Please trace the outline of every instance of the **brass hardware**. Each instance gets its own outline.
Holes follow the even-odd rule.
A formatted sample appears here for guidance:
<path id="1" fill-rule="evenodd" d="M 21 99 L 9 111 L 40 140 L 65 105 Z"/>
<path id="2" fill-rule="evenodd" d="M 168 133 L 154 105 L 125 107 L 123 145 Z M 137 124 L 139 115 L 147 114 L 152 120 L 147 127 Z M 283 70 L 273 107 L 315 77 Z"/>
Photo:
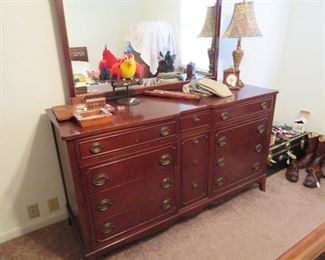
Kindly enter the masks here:
<path id="1" fill-rule="evenodd" d="M 224 184 L 224 178 L 223 177 L 219 177 L 216 181 L 215 183 L 218 187 L 222 187 Z"/>
<path id="2" fill-rule="evenodd" d="M 195 167 L 197 164 L 199 164 L 199 161 L 197 159 L 193 159 L 192 162 Z"/>
<path id="3" fill-rule="evenodd" d="M 173 203 L 171 199 L 165 199 L 161 204 L 161 208 L 164 210 L 168 209 L 172 207 Z"/>
<path id="4" fill-rule="evenodd" d="M 221 137 L 218 139 L 218 145 L 221 147 L 226 145 L 227 144 L 227 140 L 225 136 Z"/>
<path id="5" fill-rule="evenodd" d="M 281 160 L 285 159 L 285 157 L 282 153 L 278 158 L 279 161 L 283 161 Z"/>
<path id="6" fill-rule="evenodd" d="M 90 147 L 89 150 L 92 154 L 96 154 L 101 152 L 103 147 L 99 142 L 97 142 L 93 143 Z"/>
<path id="7" fill-rule="evenodd" d="M 92 183 L 95 186 L 101 186 L 105 184 L 109 178 L 105 173 L 102 173 L 97 175 L 93 178 Z"/>
<path id="8" fill-rule="evenodd" d="M 169 188 L 172 184 L 172 181 L 170 177 L 167 177 L 163 179 L 160 183 L 160 187 L 163 189 Z"/>
<path id="9" fill-rule="evenodd" d="M 197 116 L 193 116 L 192 118 L 194 123 L 198 123 L 200 120 L 201 119 Z"/>
<path id="10" fill-rule="evenodd" d="M 167 154 L 163 154 L 165 155 L 162 155 L 160 160 L 159 162 L 161 166 L 166 166 L 170 164 L 172 160 L 173 159 L 171 155 Z"/>
<path id="11" fill-rule="evenodd" d="M 258 153 L 262 152 L 263 148 L 263 145 L 262 144 L 258 144 L 257 146 L 256 144 L 255 151 Z"/>
<path id="12" fill-rule="evenodd" d="M 266 110 L 268 107 L 267 102 L 262 102 L 261 104 L 261 108 L 262 110 Z"/>
<path id="13" fill-rule="evenodd" d="M 108 210 L 112 205 L 112 203 L 110 199 L 104 199 L 102 200 L 98 203 L 96 207 L 97 211 L 103 212 Z"/>
<path id="14" fill-rule="evenodd" d="M 220 157 L 222 158 L 219 158 L 217 164 L 219 167 L 223 167 L 225 165 L 225 161 L 226 162 L 224 157 Z"/>
<path id="15" fill-rule="evenodd" d="M 265 128 L 263 124 L 262 124 L 257 127 L 257 131 L 260 135 L 261 134 L 264 132 Z"/>
<path id="16" fill-rule="evenodd" d="M 255 162 L 252 167 L 253 170 L 255 171 L 259 169 L 260 167 L 260 163 L 259 162 Z"/>
<path id="17" fill-rule="evenodd" d="M 290 142 L 286 142 L 285 146 L 287 149 L 291 149 L 289 148 L 290 146 Z"/>
<path id="18" fill-rule="evenodd" d="M 170 127 L 166 126 L 162 126 L 164 127 L 161 127 L 160 131 L 160 135 L 163 137 L 164 137 L 169 135 L 171 131 Z"/>
<path id="19" fill-rule="evenodd" d="M 198 184 L 195 182 L 192 183 L 192 188 L 194 189 L 198 188 Z"/>
<path id="20" fill-rule="evenodd" d="M 192 141 L 194 145 L 198 144 L 199 142 L 199 140 L 197 139 L 193 139 L 193 141 Z"/>
<path id="21" fill-rule="evenodd" d="M 112 223 L 108 222 L 109 223 L 105 223 L 102 227 L 101 226 L 100 233 L 104 235 L 108 234 L 113 231 L 113 230 L 115 227 L 116 226 Z"/>
<path id="22" fill-rule="evenodd" d="M 221 118 L 222 120 L 226 120 L 229 119 L 229 113 L 228 112 L 225 112 L 221 113 Z"/>
<path id="23" fill-rule="evenodd" d="M 306 142 L 305 139 L 306 138 L 302 138 L 300 141 L 300 147 L 303 151 L 305 147 Z"/>

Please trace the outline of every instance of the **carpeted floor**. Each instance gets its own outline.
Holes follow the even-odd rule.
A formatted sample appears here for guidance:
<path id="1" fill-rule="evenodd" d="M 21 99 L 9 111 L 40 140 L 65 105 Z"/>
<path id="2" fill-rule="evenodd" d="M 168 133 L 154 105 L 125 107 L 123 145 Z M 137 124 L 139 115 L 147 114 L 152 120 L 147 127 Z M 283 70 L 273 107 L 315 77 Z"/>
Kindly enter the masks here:
<path id="1" fill-rule="evenodd" d="M 247 260 L 263 260 L 274 259 L 285 251 L 325 221 L 325 179 L 322 180 L 320 189 L 311 189 L 305 188 L 302 183 L 306 173 L 302 173 L 299 183 L 291 183 L 286 180 L 283 171 L 273 175 L 267 179 L 267 192 L 262 192 L 257 188 L 253 188 L 242 193 L 230 200 L 218 206 L 205 210 L 195 217 L 180 222 L 166 230 L 154 236 L 135 242 L 113 252 L 107 259 L 114 260 L 123 260 L 127 259 L 138 260 L 195 260 L 199 259 L 204 260 L 236 260 L 240 259 Z M 0 247 L 0 260 L 19 259 L 29 260 L 48 259 L 82 259 L 79 242 L 72 227 L 65 222 L 58 223 L 37 231 L 4 243 Z"/>

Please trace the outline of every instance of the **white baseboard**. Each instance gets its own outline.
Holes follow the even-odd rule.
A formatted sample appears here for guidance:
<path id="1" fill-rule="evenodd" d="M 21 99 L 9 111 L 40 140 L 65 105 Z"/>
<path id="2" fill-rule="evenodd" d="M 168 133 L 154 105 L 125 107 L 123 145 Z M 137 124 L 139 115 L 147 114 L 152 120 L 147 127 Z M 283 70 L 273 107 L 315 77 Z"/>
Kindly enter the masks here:
<path id="1" fill-rule="evenodd" d="M 39 221 L 23 226 L 14 228 L 10 230 L 4 232 L 0 234 L 0 243 L 4 242 L 9 240 L 23 235 L 36 230 L 55 223 L 61 221 L 65 219 L 67 219 L 67 213 L 65 212 L 61 212 L 59 213 L 39 220 Z"/>

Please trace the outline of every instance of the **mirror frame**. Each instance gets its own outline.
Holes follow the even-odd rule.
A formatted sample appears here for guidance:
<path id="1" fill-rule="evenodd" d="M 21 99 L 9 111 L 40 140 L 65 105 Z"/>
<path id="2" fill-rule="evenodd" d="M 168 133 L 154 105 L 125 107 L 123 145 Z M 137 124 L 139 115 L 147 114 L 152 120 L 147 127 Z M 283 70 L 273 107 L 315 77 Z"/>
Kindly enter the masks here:
<path id="1" fill-rule="evenodd" d="M 61 39 L 63 54 L 65 63 L 66 73 L 68 83 L 69 93 L 70 97 L 75 97 L 76 95 L 73 77 L 72 65 L 71 64 L 69 48 L 69 43 L 66 24 L 63 2 L 63 0 L 55 0 L 55 6 L 59 28 Z M 217 79 L 218 71 L 219 46 L 220 40 L 221 14 L 222 0 L 216 0 L 216 24 L 215 29 L 214 50 L 213 65 L 212 74 L 212 78 Z M 178 83 L 161 85 L 159 85 L 159 89 L 171 89 L 175 88 L 180 87 L 188 81 Z M 86 97 L 105 96 L 112 96 L 112 92 L 100 92 L 102 93 L 90 94 Z M 154 86 L 144 87 L 140 89 L 136 90 L 134 94 L 138 94 L 143 93 L 144 90 L 152 89 L 157 87 L 157 85 Z"/>

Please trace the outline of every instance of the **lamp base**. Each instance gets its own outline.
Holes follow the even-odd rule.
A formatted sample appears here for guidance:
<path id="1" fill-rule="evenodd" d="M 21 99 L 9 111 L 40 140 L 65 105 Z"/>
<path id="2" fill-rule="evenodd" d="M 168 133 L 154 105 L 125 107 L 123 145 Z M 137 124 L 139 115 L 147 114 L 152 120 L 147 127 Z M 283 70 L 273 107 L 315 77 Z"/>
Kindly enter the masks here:
<path id="1" fill-rule="evenodd" d="M 232 53 L 233 57 L 234 67 L 235 69 L 239 69 L 240 64 L 244 54 L 244 52 L 241 48 L 241 38 L 238 38 L 237 46 L 235 50 Z"/>

